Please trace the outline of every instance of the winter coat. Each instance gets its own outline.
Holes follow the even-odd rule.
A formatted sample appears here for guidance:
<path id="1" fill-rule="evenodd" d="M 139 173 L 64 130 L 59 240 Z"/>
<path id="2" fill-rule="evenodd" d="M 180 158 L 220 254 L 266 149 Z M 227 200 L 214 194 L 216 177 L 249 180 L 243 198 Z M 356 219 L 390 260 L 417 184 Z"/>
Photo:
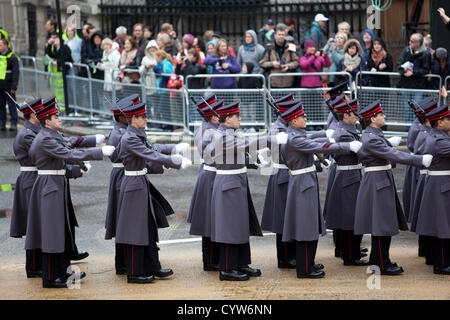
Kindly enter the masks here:
<path id="1" fill-rule="evenodd" d="M 112 82 L 116 80 L 119 74 L 120 70 L 119 71 L 120 56 L 121 56 L 118 50 L 120 46 L 116 43 L 114 41 L 111 50 L 103 52 L 103 56 L 101 62 L 104 69 L 105 67 L 104 74 L 104 91 L 112 91 Z M 114 87 L 117 91 L 118 86 Z"/>
<path id="2" fill-rule="evenodd" d="M 245 34 L 250 33 L 253 38 L 253 45 L 249 46 L 245 44 L 240 46 L 238 50 L 237 61 L 241 66 L 246 62 L 251 62 L 254 66 L 253 71 L 248 73 L 262 74 L 264 71 L 264 69 L 260 67 L 259 62 L 264 56 L 265 50 L 263 46 L 259 44 L 256 34 L 254 30 L 247 30 Z"/>
<path id="3" fill-rule="evenodd" d="M 330 67 L 331 63 L 330 59 L 326 53 L 324 56 L 317 56 L 314 54 L 307 54 L 300 58 L 300 67 L 304 73 L 322 72 L 323 68 Z M 315 75 L 307 76 L 303 75 L 301 81 L 301 88 L 309 88 L 322 87 L 322 81 L 319 75 Z"/>
<path id="4" fill-rule="evenodd" d="M 397 87 L 403 88 L 422 89 L 426 89 L 427 84 L 426 81 L 427 79 L 423 76 L 429 72 L 430 68 L 430 58 L 428 53 L 422 46 L 418 51 L 413 53 L 408 45 L 402 52 L 397 62 L 398 71 L 402 75 L 399 83 Z M 405 70 L 400 66 L 408 61 L 414 64 L 413 71 L 413 75 L 409 77 L 403 76 Z"/>
<path id="5" fill-rule="evenodd" d="M 223 70 L 221 60 L 221 58 L 216 56 L 217 55 L 213 55 L 208 57 L 204 60 L 204 64 L 213 66 L 213 74 L 226 74 L 239 73 L 241 70 L 241 65 L 237 62 L 236 58 L 229 54 L 223 61 L 228 63 L 228 68 Z M 211 83 L 211 89 L 231 89 L 236 88 L 236 83 L 235 78 L 231 77 L 226 77 L 214 78 L 213 76 Z"/>

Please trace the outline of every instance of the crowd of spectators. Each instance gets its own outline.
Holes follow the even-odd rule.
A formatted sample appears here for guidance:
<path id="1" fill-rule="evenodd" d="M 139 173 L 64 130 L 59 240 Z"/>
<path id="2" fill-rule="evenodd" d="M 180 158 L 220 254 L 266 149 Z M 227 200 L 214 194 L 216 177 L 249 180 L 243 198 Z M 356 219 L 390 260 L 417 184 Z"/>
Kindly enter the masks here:
<path id="1" fill-rule="evenodd" d="M 144 83 L 147 88 L 147 103 L 153 106 L 155 116 L 160 116 L 162 112 L 159 106 L 167 102 L 170 96 L 166 89 L 181 89 L 183 83 L 192 89 L 210 88 L 215 89 L 258 88 L 262 86 L 261 78 L 211 77 L 187 79 L 189 75 L 208 74 L 233 75 L 238 74 L 252 74 L 268 76 L 274 73 L 286 73 L 349 72 L 354 82 L 358 71 L 385 72 L 397 71 L 402 75 L 398 84 L 400 88 L 428 89 L 440 89 L 438 79 L 424 77 L 427 73 L 439 74 L 444 80 L 450 73 L 450 60 L 447 50 L 443 48 L 433 49 L 431 37 L 416 33 L 411 35 L 409 43 L 398 58 L 396 69 L 386 43 L 369 29 L 363 31 L 359 40 L 352 35 L 351 25 L 345 21 L 339 22 L 337 32 L 331 37 L 327 29 L 328 18 L 319 12 L 308 30 L 297 44 L 296 21 L 290 17 L 279 24 L 270 19 L 257 31 L 250 29 L 242 34 L 242 44 L 235 50 L 219 31 L 208 30 L 202 35 L 185 34 L 179 37 L 171 23 L 163 23 L 158 32 L 138 22 L 130 30 L 123 26 L 118 26 L 113 37 L 106 37 L 92 25 L 87 23 L 83 26 L 81 34 L 77 35 L 76 30 L 69 28 L 65 30 L 65 42 L 63 47 L 66 52 L 66 61 L 89 65 L 92 78 L 104 80 L 103 90 L 113 91 L 112 81 L 127 83 Z M 291 75 L 270 77 L 272 88 L 302 87 L 307 88 L 329 87 L 346 79 L 345 75 Z M 60 52 L 56 38 L 57 24 L 49 19 L 46 24 L 48 35 L 46 54 L 58 61 Z M 390 76 L 383 74 L 362 76 L 363 86 L 390 87 Z M 82 68 L 70 71 L 86 77 Z M 418 100 L 421 94 L 417 93 L 412 97 Z"/>

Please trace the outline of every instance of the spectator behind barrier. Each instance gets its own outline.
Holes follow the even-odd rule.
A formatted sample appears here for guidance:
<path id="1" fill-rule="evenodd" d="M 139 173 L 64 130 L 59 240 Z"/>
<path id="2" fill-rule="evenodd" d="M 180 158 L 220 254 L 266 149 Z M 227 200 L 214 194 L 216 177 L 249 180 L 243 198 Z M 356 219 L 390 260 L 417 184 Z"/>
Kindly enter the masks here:
<path id="1" fill-rule="evenodd" d="M 362 61 L 362 57 L 363 53 L 360 43 L 355 39 L 349 39 L 344 45 L 344 57 L 337 66 L 337 71 L 342 71 L 350 73 L 352 75 L 351 82 L 355 81 L 356 76 L 360 69 Z M 335 76 L 335 82 L 346 81 L 348 77 L 342 76 Z"/>
<path id="2" fill-rule="evenodd" d="M 136 23 L 133 27 L 133 37 L 136 43 L 138 50 L 136 57 L 136 65 L 140 65 L 142 59 L 145 55 L 145 49 L 147 45 L 148 41 L 144 37 L 143 24 L 139 23 Z"/>
<path id="3" fill-rule="evenodd" d="M 182 75 L 184 79 L 184 84 L 187 84 L 189 89 L 203 89 L 203 78 L 197 78 L 191 79 L 187 82 L 187 76 L 201 74 L 205 73 L 205 68 L 199 64 L 199 52 L 194 48 L 190 48 L 187 53 L 187 57 L 184 61 L 184 64 L 180 59 L 177 63 L 175 71 L 176 75 Z"/>
<path id="4" fill-rule="evenodd" d="M 213 65 L 213 74 L 225 74 L 238 73 L 241 71 L 241 67 L 238 63 L 235 57 L 233 57 L 230 53 L 227 41 L 222 39 L 217 42 L 215 54 L 206 58 L 204 62 L 205 65 Z M 212 89 L 229 89 L 236 88 L 236 83 L 234 77 L 217 77 L 212 79 L 211 86 Z"/>
<path id="5" fill-rule="evenodd" d="M 129 83 L 134 83 L 138 82 L 139 78 L 139 74 L 136 74 L 132 72 L 124 72 L 124 69 L 130 69 L 138 67 L 137 61 L 137 57 L 138 49 L 135 41 L 133 37 L 127 36 L 124 44 L 124 48 L 121 55 L 120 62 L 120 70 L 124 73 L 120 76 L 122 77 L 122 82 Z"/>
<path id="6" fill-rule="evenodd" d="M 307 39 L 304 44 L 305 55 L 300 58 L 299 61 L 302 72 L 307 73 L 322 72 L 323 68 L 330 67 L 331 63 L 330 59 L 327 54 L 323 49 L 316 52 L 316 46 L 313 40 Z M 322 87 L 322 81 L 320 75 L 303 75 L 301 81 L 301 88 L 313 88 Z"/>
<path id="7" fill-rule="evenodd" d="M 386 47 L 384 40 L 380 38 L 376 38 L 373 42 L 373 46 L 366 60 L 363 65 L 363 71 L 380 72 L 393 72 L 393 60 L 391 54 L 388 53 Z M 389 76 L 385 75 L 370 75 L 368 85 L 374 87 L 390 87 L 390 81 Z"/>
<path id="8" fill-rule="evenodd" d="M 265 50 L 263 46 L 259 44 L 257 39 L 256 32 L 250 29 L 245 32 L 244 39 L 244 44 L 239 47 L 237 58 L 237 62 L 241 65 L 249 61 L 254 66 L 251 73 L 261 74 L 265 71 L 260 67 L 259 62 L 264 56 Z"/>
<path id="9" fill-rule="evenodd" d="M 450 59 L 447 50 L 441 47 L 437 48 L 434 54 L 431 59 L 431 74 L 435 74 L 440 76 L 443 82 L 442 83 L 443 87 L 445 85 L 444 81 L 450 74 Z M 433 77 L 429 80 L 431 80 L 431 89 L 439 89 L 439 79 Z M 450 90 L 450 80 L 449 84 L 446 90 Z"/>
<path id="10" fill-rule="evenodd" d="M 296 52 L 296 46 L 293 44 L 288 44 L 285 39 L 286 37 L 286 28 L 282 26 L 278 25 L 276 29 L 274 41 L 272 47 L 266 50 L 263 59 L 259 63 L 262 68 L 264 68 L 267 75 L 274 73 L 281 73 L 294 72 L 299 65 L 299 58 Z M 271 78 L 271 86 L 278 88 L 288 88 L 293 86 L 294 76 L 274 77 Z"/>
<path id="11" fill-rule="evenodd" d="M 115 32 L 116 36 L 113 41 L 119 45 L 119 47 L 118 52 L 121 54 L 123 50 L 124 43 L 126 39 L 127 35 L 127 31 L 126 27 L 122 26 L 120 26 L 116 28 Z"/>
<path id="12" fill-rule="evenodd" d="M 109 38 L 104 38 L 101 44 L 101 48 L 103 51 L 103 56 L 101 61 L 96 65 L 104 68 L 104 90 L 108 92 L 112 92 L 112 82 L 118 78 L 120 72 L 119 67 L 121 55 L 119 52 L 119 45 L 115 42 L 114 42 Z M 116 85 L 115 90 L 120 89 Z"/>
<path id="13" fill-rule="evenodd" d="M 169 91 L 165 90 L 158 90 L 158 95 L 159 101 L 154 103 L 157 107 L 155 111 L 157 119 L 171 119 L 170 102 L 170 98 Z M 155 52 L 155 56 L 157 64 L 154 68 L 155 74 L 172 74 L 174 70 L 172 64 L 172 56 L 163 50 L 159 50 Z M 157 88 L 162 89 L 167 89 L 170 76 L 163 75 L 157 77 Z"/>
<path id="14" fill-rule="evenodd" d="M 422 90 L 427 88 L 427 79 L 423 76 L 428 73 L 430 69 L 430 58 L 423 44 L 423 36 L 418 33 L 413 33 L 410 38 L 409 45 L 405 47 L 397 61 L 398 70 L 401 75 L 399 86 L 400 88 L 404 88 Z M 402 93 L 404 117 L 405 121 L 412 122 L 414 118 L 414 116 L 409 107 L 408 102 L 407 104 L 408 99 L 413 99 L 417 101 L 421 100 L 423 96 L 421 92 L 417 91 L 412 94 L 410 93 Z"/>
<path id="15" fill-rule="evenodd" d="M 72 58 L 75 63 L 80 63 L 81 61 L 81 54 L 82 40 L 78 37 L 75 36 L 76 32 L 74 28 L 67 28 L 67 31 L 66 31 L 68 39 L 66 40 L 64 44 L 68 46 L 71 50 Z"/>
<path id="16" fill-rule="evenodd" d="M 273 38 L 275 31 L 275 24 L 272 19 L 268 19 L 265 23 L 265 24 L 258 32 L 258 43 L 265 47 L 269 45 L 273 42 Z"/>
<path id="17" fill-rule="evenodd" d="M 323 71 L 336 72 L 337 70 L 337 66 L 341 61 L 344 57 L 344 45 L 347 40 L 347 35 L 339 31 L 335 36 L 335 38 L 329 38 L 327 45 L 323 48 L 330 58 L 331 64 L 330 68 Z M 329 78 L 330 85 L 328 86 L 333 86 L 334 82 L 335 82 L 334 77 L 336 76 L 332 75 Z"/>
<path id="18" fill-rule="evenodd" d="M 157 63 L 155 55 L 159 48 L 155 40 L 152 40 L 148 42 L 145 53 L 145 55 L 142 60 L 139 68 L 139 72 L 141 76 L 141 80 L 146 88 L 146 102 L 149 110 L 153 116 L 155 110 L 153 104 L 154 100 L 154 96 L 156 93 L 157 82 L 155 73 L 153 69 Z"/>

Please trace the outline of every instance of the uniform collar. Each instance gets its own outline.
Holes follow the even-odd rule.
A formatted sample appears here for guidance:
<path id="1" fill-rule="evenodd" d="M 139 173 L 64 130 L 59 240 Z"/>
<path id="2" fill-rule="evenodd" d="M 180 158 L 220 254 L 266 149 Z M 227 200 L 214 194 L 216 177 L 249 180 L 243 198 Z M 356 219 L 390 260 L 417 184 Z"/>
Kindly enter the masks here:
<path id="1" fill-rule="evenodd" d="M 131 125 L 130 124 L 127 128 L 127 131 L 131 132 L 137 135 L 138 136 L 146 138 L 146 134 L 144 129 L 139 129 Z"/>
<path id="2" fill-rule="evenodd" d="M 207 125 L 205 125 L 207 129 L 217 129 L 219 126 L 211 122 L 206 122 L 205 120 L 206 124 Z"/>
<path id="3" fill-rule="evenodd" d="M 382 137 L 384 137 L 384 134 L 382 130 L 381 129 L 370 126 L 368 126 L 365 130 L 366 132 L 375 134 L 376 135 Z"/>
<path id="4" fill-rule="evenodd" d="M 126 125 L 120 122 L 116 122 L 115 124 L 115 128 L 118 129 L 127 129 L 128 125 Z"/>
<path id="5" fill-rule="evenodd" d="M 27 120 L 26 120 L 24 124 L 24 127 L 29 129 L 33 131 L 33 132 L 37 134 L 41 129 L 42 127 L 40 125 L 36 125 Z"/>
<path id="6" fill-rule="evenodd" d="M 339 127 L 344 129 L 352 133 L 357 134 L 357 130 L 355 126 L 353 125 L 348 124 L 342 121 L 339 121 L 338 125 Z"/>
<path id="7" fill-rule="evenodd" d="M 41 133 L 42 132 L 48 135 L 54 137 L 59 138 L 63 135 L 58 131 L 57 131 L 45 127 L 41 129 Z"/>
<path id="8" fill-rule="evenodd" d="M 442 137 L 447 139 L 450 138 L 450 136 L 447 132 L 433 128 L 432 127 L 430 133 L 437 136 Z"/>
<path id="9" fill-rule="evenodd" d="M 288 131 L 291 132 L 302 135 L 306 136 L 306 129 L 293 127 L 294 126 L 288 126 Z"/>
<path id="10" fill-rule="evenodd" d="M 280 116 L 278 116 L 277 121 L 277 122 L 286 127 L 288 126 L 287 122 Z"/>

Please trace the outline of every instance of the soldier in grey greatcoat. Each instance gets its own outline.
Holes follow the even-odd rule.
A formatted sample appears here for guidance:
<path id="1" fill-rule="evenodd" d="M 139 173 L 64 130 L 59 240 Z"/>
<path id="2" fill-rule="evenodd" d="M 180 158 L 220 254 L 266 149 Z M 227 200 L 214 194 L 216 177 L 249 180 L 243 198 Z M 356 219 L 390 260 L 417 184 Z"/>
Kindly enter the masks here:
<path id="1" fill-rule="evenodd" d="M 194 143 L 200 156 L 201 165 L 199 169 L 197 179 L 191 199 L 187 220 L 191 225 L 189 234 L 202 236 L 202 253 L 203 269 L 206 271 L 218 271 L 219 256 L 220 250 L 219 244 L 211 241 L 211 203 L 212 191 L 216 174 L 216 170 L 211 155 L 204 153 L 205 148 L 211 143 L 213 135 L 219 125 L 219 118 L 213 112 L 223 106 L 223 100 L 218 102 L 214 93 L 206 96 L 204 101 L 197 104 L 197 108 L 203 117 L 201 124 L 194 133 Z"/>
<path id="2" fill-rule="evenodd" d="M 404 212 L 408 222 L 411 222 L 412 217 L 411 213 L 415 194 L 415 189 L 419 176 L 419 167 L 411 166 L 407 165 L 405 171 L 405 175 L 402 192 L 402 199 Z M 413 122 L 408 132 L 407 143 L 408 150 L 413 154 L 415 153 L 414 147 L 415 143 L 418 133 L 422 130 L 423 126 L 417 117 Z M 435 99 L 432 97 L 428 97 L 416 103 L 420 106 L 422 106 Z M 414 110 L 416 114 L 417 116 L 417 110 Z"/>
<path id="3" fill-rule="evenodd" d="M 248 280 L 250 276 L 261 276 L 261 270 L 249 267 L 251 260 L 249 239 L 250 235 L 262 236 L 261 230 L 253 204 L 248 184 L 246 161 L 246 153 L 264 148 L 267 144 L 267 136 L 263 136 L 249 140 L 241 138 L 236 130 L 240 128 L 239 102 L 216 109 L 221 121 L 218 130 L 214 136 L 212 143 L 205 148 L 205 153 L 213 157 L 216 170 L 211 202 L 211 240 L 220 244 L 220 280 L 226 280 L 235 281 Z M 285 133 L 280 133 L 273 140 L 280 144 L 286 137 Z"/>
<path id="4" fill-rule="evenodd" d="M 24 114 L 25 120 L 24 126 L 18 133 L 14 141 L 13 147 L 15 155 L 21 166 L 20 171 L 21 173 L 17 179 L 14 197 L 10 229 L 10 236 L 19 238 L 26 235 L 28 208 L 31 190 L 38 175 L 37 170 L 32 161 L 29 155 L 29 150 L 32 143 L 41 128 L 40 123 L 35 113 L 43 106 L 42 100 L 39 98 L 24 104 L 19 110 Z M 29 278 L 42 276 L 42 265 L 41 263 L 42 253 L 39 248 L 26 251 L 26 271 Z M 95 146 L 97 140 L 101 140 L 102 135 L 94 135 L 83 137 L 63 137 L 67 144 L 77 147 L 88 147 Z M 68 169 L 77 171 L 80 174 L 74 174 L 74 178 L 80 177 L 81 173 L 78 166 L 73 164 L 68 164 Z M 81 260 L 83 253 L 78 253 L 77 248 L 73 255 L 74 260 Z"/>
<path id="5" fill-rule="evenodd" d="M 298 278 L 320 278 L 324 276 L 323 265 L 315 265 L 315 257 L 319 235 L 325 235 L 326 231 L 320 206 L 318 183 L 313 153 L 357 152 L 361 146 L 361 142 L 342 143 L 320 142 L 308 138 L 306 134 L 306 118 L 301 102 L 282 114 L 283 119 L 290 125 L 287 130 L 288 136 L 288 142 L 281 146 L 281 153 L 289 170 L 290 177 L 289 181 L 283 230 L 283 241 L 295 241 L 296 249 L 296 269 Z"/>
<path id="6" fill-rule="evenodd" d="M 450 275 L 450 182 L 450 113 L 448 105 L 443 105 L 425 115 L 430 122 L 432 128 L 430 132 L 426 137 L 424 152 L 431 154 L 433 158 L 426 175 L 420 207 L 418 214 L 416 232 L 419 235 L 431 237 L 433 270 L 434 274 L 441 274 Z"/>
<path id="7" fill-rule="evenodd" d="M 356 200 L 362 176 L 361 173 L 362 166 L 356 153 L 338 154 L 334 156 L 336 164 L 335 168 L 336 172 L 333 181 L 330 181 L 331 186 L 325 202 L 325 206 L 324 211 L 328 212 L 325 218 L 327 228 L 333 230 L 336 235 L 336 248 L 345 265 L 354 265 L 363 266 L 369 263 L 367 260 L 361 260 L 361 255 L 360 244 L 363 236 L 354 234 L 354 225 Z M 338 143 L 342 142 L 361 141 L 355 125 L 358 120 L 357 112 L 358 106 L 356 99 L 341 104 L 334 107 L 336 113 L 339 120 L 338 125 L 332 137 Z"/>
<path id="8" fill-rule="evenodd" d="M 115 243 L 126 245 L 127 267 L 127 275 L 128 283 L 148 283 L 153 281 L 155 277 L 167 277 L 174 273 L 171 269 L 162 269 L 159 261 L 157 244 L 158 238 L 157 228 L 169 227 L 166 216 L 175 213 L 167 201 L 151 183 L 147 178 L 147 163 L 152 162 L 166 167 L 179 169 L 188 167 L 192 161 L 178 154 L 169 155 L 172 151 L 181 152 L 185 151 L 185 144 L 180 144 L 182 148 L 172 145 L 155 145 L 148 142 L 144 128 L 147 122 L 145 103 L 138 103 L 123 110 L 128 121 L 128 128 L 122 137 L 118 146 L 119 157 L 122 161 L 124 166 L 124 176 L 121 183 L 117 209 Z"/>
<path id="9" fill-rule="evenodd" d="M 414 145 L 411 150 L 417 155 L 424 155 L 426 137 L 432 129 L 430 123 L 426 117 L 426 114 L 434 110 L 437 106 L 437 101 L 434 99 L 427 99 L 426 103 L 420 102 L 415 110 L 416 116 L 421 122 L 417 136 L 415 139 Z M 415 232 L 416 230 L 418 212 L 420 208 L 420 204 L 422 197 L 424 184 L 427 171 L 424 167 L 416 169 L 410 169 L 410 171 L 415 171 L 415 177 L 409 178 L 405 172 L 405 180 L 410 179 L 410 184 L 414 184 L 414 187 L 409 189 L 412 194 L 411 198 L 409 218 L 411 223 L 410 231 Z M 431 237 L 418 235 L 418 256 L 425 257 L 426 264 L 432 265 L 431 254 Z"/>
<path id="10" fill-rule="evenodd" d="M 396 162 L 418 166 L 430 166 L 432 155 L 417 156 L 408 154 L 394 149 L 391 147 L 400 143 L 401 138 L 393 137 L 388 140 L 385 138 L 381 129 L 385 124 L 385 117 L 379 99 L 359 112 L 364 119 L 366 128 L 362 136 L 363 146 L 359 154 L 365 172 L 359 188 L 356 205 L 355 230 L 355 235 L 371 234 L 371 240 L 372 244 L 370 258 L 370 263 L 379 267 L 382 275 L 395 275 L 403 273 L 403 269 L 389 259 L 389 250 L 392 236 L 397 234 L 401 230 L 407 230 L 406 220 L 397 195 L 391 164 Z"/>
<path id="11" fill-rule="evenodd" d="M 296 268 L 295 257 L 295 243 L 291 242 L 282 242 L 282 234 L 284 222 L 284 213 L 286 204 L 287 190 L 289 179 L 288 169 L 279 151 L 279 148 L 273 148 L 271 157 L 272 167 L 266 193 L 261 223 L 261 229 L 276 233 L 276 240 L 277 260 L 279 268 Z M 286 111 L 301 101 L 294 100 L 293 94 L 290 94 L 274 102 L 280 114 Z M 275 135 L 279 132 L 286 132 L 288 125 L 284 119 L 279 115 L 277 119 L 271 126 L 269 130 L 269 138 Z M 310 135 L 311 138 L 326 138 L 327 133 L 324 130 Z"/>
<path id="12" fill-rule="evenodd" d="M 25 250 L 42 249 L 42 268 L 43 288 L 66 288 L 68 279 L 71 274 L 67 272 L 70 265 L 70 261 L 75 249 L 73 231 L 76 220 L 71 202 L 67 177 L 77 176 L 81 175 L 79 166 L 72 166 L 72 171 L 65 161 L 77 162 L 87 160 L 102 160 L 104 155 L 110 155 L 115 147 L 107 147 L 79 150 L 75 150 L 67 148 L 60 133 L 61 123 L 54 99 L 46 101 L 36 115 L 41 124 L 42 128 L 35 138 L 30 148 L 29 153 L 32 162 L 38 169 L 38 175 L 31 192 L 27 224 Z M 85 273 L 77 274 L 78 279 L 84 277 Z"/>

